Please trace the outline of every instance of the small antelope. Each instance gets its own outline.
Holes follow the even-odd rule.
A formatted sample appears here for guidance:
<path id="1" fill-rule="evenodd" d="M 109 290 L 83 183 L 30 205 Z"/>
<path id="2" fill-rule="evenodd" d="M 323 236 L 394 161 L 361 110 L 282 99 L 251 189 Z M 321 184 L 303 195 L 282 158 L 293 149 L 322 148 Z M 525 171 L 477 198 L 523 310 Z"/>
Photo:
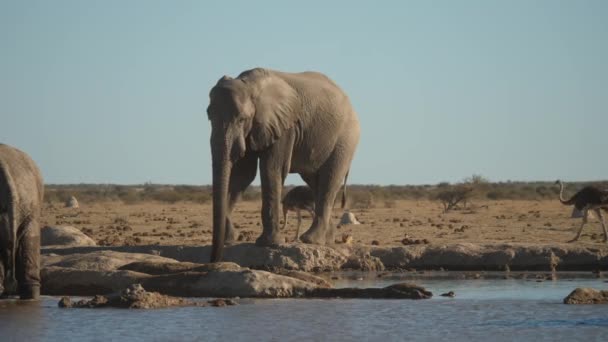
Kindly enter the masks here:
<path id="1" fill-rule="evenodd" d="M 583 216 L 582 219 L 583 221 L 575 238 L 568 242 L 573 242 L 578 240 L 581 234 L 583 227 L 587 223 L 589 211 L 592 210 L 596 213 L 602 225 L 604 236 L 604 242 L 608 242 L 608 234 L 603 215 L 602 210 L 608 211 L 608 190 L 604 190 L 591 186 L 585 187 L 572 196 L 570 199 L 566 200 L 563 197 L 563 185 L 561 181 L 557 180 L 556 183 L 560 185 L 559 199 L 562 204 L 567 205 L 574 205 L 577 210 L 581 211 Z"/>
<path id="2" fill-rule="evenodd" d="M 284 197 L 282 201 L 284 220 L 283 225 L 281 229 L 284 230 L 287 223 L 287 215 L 288 211 L 296 211 L 298 220 L 295 241 L 298 241 L 300 229 L 302 219 L 300 211 L 305 210 L 309 212 L 313 219 L 315 216 L 315 205 L 314 196 L 311 189 L 307 186 L 297 186 L 288 192 Z"/>

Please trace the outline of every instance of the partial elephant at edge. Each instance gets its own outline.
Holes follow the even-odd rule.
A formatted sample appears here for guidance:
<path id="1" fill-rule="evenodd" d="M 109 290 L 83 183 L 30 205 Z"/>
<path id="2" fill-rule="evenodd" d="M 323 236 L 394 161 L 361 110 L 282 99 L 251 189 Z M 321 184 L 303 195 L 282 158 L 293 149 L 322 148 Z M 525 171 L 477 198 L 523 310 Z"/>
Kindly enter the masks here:
<path id="1" fill-rule="evenodd" d="M 13 147 L 0 143 L 0 260 L 0 292 L 3 296 L 18 294 L 21 299 L 35 299 L 39 297 L 40 289 L 40 219 L 44 190 L 43 180 L 40 171 L 32 159 L 25 153 Z"/>

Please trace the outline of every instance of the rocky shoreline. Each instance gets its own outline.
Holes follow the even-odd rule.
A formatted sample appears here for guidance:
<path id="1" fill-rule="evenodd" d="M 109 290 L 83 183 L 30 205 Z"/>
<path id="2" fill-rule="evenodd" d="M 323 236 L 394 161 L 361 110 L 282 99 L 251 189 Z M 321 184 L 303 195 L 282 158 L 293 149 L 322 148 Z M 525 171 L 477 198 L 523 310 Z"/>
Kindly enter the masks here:
<path id="1" fill-rule="evenodd" d="M 210 246 L 130 246 L 108 247 L 87 246 L 73 247 L 43 247 L 42 252 L 42 293 L 48 295 L 91 296 L 118 293 L 133 284 L 141 284 L 146 290 L 168 296 L 195 297 L 307 298 L 386 298 L 419 299 L 430 298 L 433 294 L 412 284 L 396 284 L 382 289 L 334 288 L 329 280 L 316 276 L 316 272 L 343 272 L 347 270 L 376 274 L 381 278 L 388 270 L 405 271 L 417 276 L 426 270 L 459 271 L 459 278 L 481 278 L 486 276 L 485 271 L 501 271 L 503 278 L 518 276 L 517 272 L 593 271 L 597 273 L 608 268 L 608 247 L 588 248 L 569 245 L 532 245 L 514 244 L 486 245 L 464 244 L 385 247 L 340 244 L 332 247 L 301 244 L 288 244 L 275 247 L 259 247 L 246 243 L 226 247 L 224 263 L 208 264 Z M 536 274 L 537 281 L 554 278 L 556 274 L 545 275 Z"/>
<path id="2" fill-rule="evenodd" d="M 285 269 L 272 272 L 247 268 L 231 262 L 204 264 L 176 261 L 178 260 L 148 254 L 119 252 L 102 250 L 87 253 L 69 254 L 62 256 L 55 254 L 48 254 L 43 257 L 42 267 L 42 293 L 46 295 L 65 296 L 102 296 L 92 302 L 84 302 L 76 306 L 85 307 L 99 307 L 112 304 L 112 297 L 120 303 L 125 303 L 123 290 L 135 284 L 149 291 L 135 298 L 140 304 L 149 301 L 177 305 L 188 304 L 161 296 L 184 297 L 207 297 L 290 298 L 375 298 L 420 299 L 430 298 L 433 294 L 418 286 L 405 283 L 394 284 L 384 288 L 333 288 L 332 284 L 326 280 L 306 272 Z"/>
<path id="3" fill-rule="evenodd" d="M 226 247 L 225 252 L 225 261 L 236 263 L 244 267 L 261 270 L 295 270 L 307 272 L 337 271 L 347 269 L 367 271 L 397 270 L 401 269 L 467 271 L 589 271 L 608 269 L 608 246 L 584 247 L 568 244 L 541 245 L 537 244 L 477 244 L 463 243 L 443 245 L 382 246 L 344 245 L 336 245 L 332 247 L 300 244 L 287 244 L 276 247 L 260 247 L 246 243 Z M 172 246 L 150 245 L 152 246 L 66 247 L 46 247 L 42 249 L 43 258 L 104 251 L 145 254 L 174 259 L 181 262 L 205 263 L 209 260 L 210 246 Z"/>

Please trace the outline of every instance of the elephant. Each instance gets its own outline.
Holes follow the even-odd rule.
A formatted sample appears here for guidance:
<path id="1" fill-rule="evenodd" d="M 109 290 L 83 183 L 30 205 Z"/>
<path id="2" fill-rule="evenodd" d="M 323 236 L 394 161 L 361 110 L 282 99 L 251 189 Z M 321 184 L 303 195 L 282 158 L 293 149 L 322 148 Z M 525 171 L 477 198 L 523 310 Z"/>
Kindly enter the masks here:
<path id="1" fill-rule="evenodd" d="M 13 147 L 0 143 L 0 294 L 6 296 L 18 292 L 20 299 L 37 299 L 40 294 L 40 227 L 39 223 L 44 192 L 43 181 L 40 171 L 32 159 L 25 153 Z"/>
<path id="2" fill-rule="evenodd" d="M 315 197 L 315 217 L 310 227 L 300 238 L 301 242 L 321 245 L 334 242 L 335 229 L 330 222 L 334 200 L 343 182 L 345 186 L 360 135 L 359 121 L 347 95 L 326 75 L 316 72 L 290 73 L 260 68 L 243 71 L 236 79 L 224 75 L 210 91 L 210 100 L 207 112 L 211 125 L 210 141 L 212 158 L 213 196 L 213 232 L 211 262 L 222 261 L 224 243 L 234 241 L 234 232 L 230 216 L 241 194 L 254 180 L 259 165 L 262 194 L 262 208 L 261 212 L 263 231 L 256 241 L 257 246 L 273 246 L 286 242 L 279 230 L 283 184 L 288 173 L 297 173 L 312 190 Z"/>

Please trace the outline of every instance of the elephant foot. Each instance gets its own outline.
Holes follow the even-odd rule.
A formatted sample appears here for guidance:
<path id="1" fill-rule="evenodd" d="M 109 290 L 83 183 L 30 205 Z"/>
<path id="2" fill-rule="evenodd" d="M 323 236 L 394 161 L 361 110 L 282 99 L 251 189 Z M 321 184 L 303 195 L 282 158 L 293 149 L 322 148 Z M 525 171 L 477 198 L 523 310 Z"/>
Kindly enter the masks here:
<path id="1" fill-rule="evenodd" d="M 227 219 L 226 222 L 225 239 L 224 241 L 226 245 L 231 245 L 235 244 L 236 240 L 235 234 L 235 230 L 232 223 L 230 219 Z"/>
<path id="2" fill-rule="evenodd" d="M 277 246 L 285 243 L 285 239 L 280 233 L 270 234 L 264 234 L 264 233 L 259 237 L 257 238 L 255 244 L 256 246 L 267 247 Z"/>
<path id="3" fill-rule="evenodd" d="M 301 241 L 308 244 L 313 244 L 324 245 L 326 244 L 326 240 L 327 234 L 320 229 L 318 228 L 312 228 L 310 229 L 300 236 L 300 241 Z"/>
<path id="4" fill-rule="evenodd" d="M 335 243 L 335 239 L 336 227 L 335 229 L 331 223 L 330 224 L 331 228 L 327 229 L 326 235 L 325 238 L 325 244 L 330 245 L 334 245 Z"/>
<path id="5" fill-rule="evenodd" d="M 39 298 L 40 294 L 40 286 L 38 285 L 28 285 L 20 288 L 19 293 L 20 299 L 25 300 L 35 300 Z"/>
<path id="6" fill-rule="evenodd" d="M 227 231 L 226 232 L 225 241 L 225 245 L 233 245 L 235 244 L 237 240 L 236 239 L 234 230 L 229 230 Z"/>

